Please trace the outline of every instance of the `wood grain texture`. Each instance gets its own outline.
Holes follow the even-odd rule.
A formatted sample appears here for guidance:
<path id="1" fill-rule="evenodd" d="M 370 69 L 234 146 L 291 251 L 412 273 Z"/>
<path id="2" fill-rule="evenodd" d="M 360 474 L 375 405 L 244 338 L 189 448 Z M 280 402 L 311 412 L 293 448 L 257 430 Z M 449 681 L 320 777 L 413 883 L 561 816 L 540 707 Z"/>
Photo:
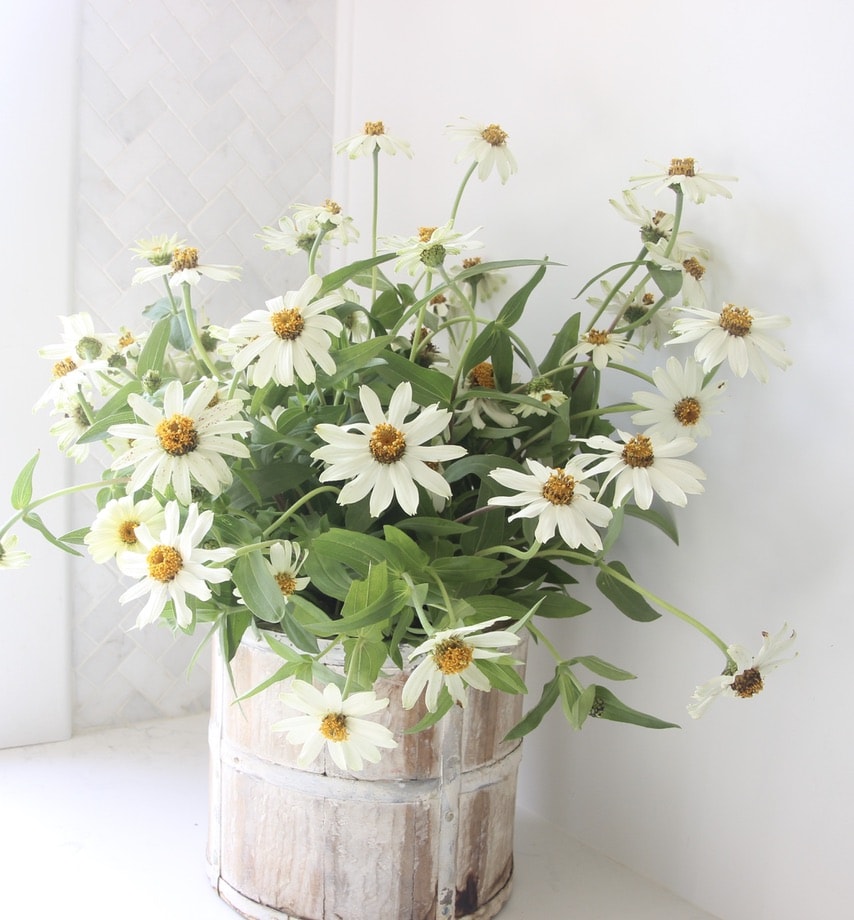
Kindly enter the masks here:
<path id="1" fill-rule="evenodd" d="M 214 660 L 211 723 L 209 875 L 222 897 L 251 920 L 463 920 L 487 920 L 497 914 L 510 895 L 513 865 L 513 827 L 520 744 L 500 740 L 521 716 L 522 697 L 470 691 L 467 705 L 427 731 L 405 736 L 402 730 L 417 723 L 425 713 L 420 706 L 404 712 L 399 699 L 407 675 L 391 671 L 377 685 L 377 694 L 391 699 L 388 709 L 376 717 L 393 730 L 400 745 L 356 775 L 341 770 L 324 754 L 306 768 L 296 766 L 299 749 L 271 730 L 272 724 L 294 713 L 280 701 L 281 683 L 239 704 L 233 701 L 272 675 L 282 662 L 262 640 L 246 640 L 232 662 L 233 689 L 222 661 Z"/>

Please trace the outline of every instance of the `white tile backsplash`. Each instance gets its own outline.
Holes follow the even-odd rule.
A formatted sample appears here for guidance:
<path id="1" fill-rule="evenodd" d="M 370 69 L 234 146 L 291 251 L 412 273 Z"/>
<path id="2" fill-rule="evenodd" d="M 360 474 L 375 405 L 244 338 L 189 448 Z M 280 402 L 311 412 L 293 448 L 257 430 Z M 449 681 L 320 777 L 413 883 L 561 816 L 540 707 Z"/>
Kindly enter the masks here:
<path id="1" fill-rule="evenodd" d="M 76 309 L 92 312 L 98 328 L 134 327 L 141 307 L 161 296 L 159 291 L 129 287 L 134 264 L 129 249 L 137 239 L 172 232 L 200 247 L 203 260 L 244 266 L 244 281 L 224 298 L 211 286 L 198 291 L 197 303 L 215 322 L 228 323 L 303 279 L 304 264 L 264 250 L 254 236 L 262 225 L 272 223 L 295 201 L 320 202 L 329 195 L 333 113 L 335 0 L 188 0 L 168 5 L 158 0 L 84 0 L 82 7 L 78 189 L 75 278 Z M 174 637 L 161 626 L 134 629 L 137 604 L 119 605 L 118 597 L 126 587 L 114 566 L 97 566 L 83 558 L 74 564 L 73 644 L 76 730 L 194 712 L 207 706 L 209 674 L 207 649 L 188 674 L 187 668 L 204 634 Z M 78 526 L 91 520 L 96 510 L 91 496 L 76 499 L 73 514 Z M 75 470 L 77 482 L 100 477 L 102 467 L 91 459 Z"/>

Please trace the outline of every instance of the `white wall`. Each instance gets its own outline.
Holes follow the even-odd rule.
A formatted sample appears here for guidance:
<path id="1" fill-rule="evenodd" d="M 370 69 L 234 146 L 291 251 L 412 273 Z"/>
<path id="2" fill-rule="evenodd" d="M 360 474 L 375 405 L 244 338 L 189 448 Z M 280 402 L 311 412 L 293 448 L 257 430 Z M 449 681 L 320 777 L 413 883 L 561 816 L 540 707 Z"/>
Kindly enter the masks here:
<path id="1" fill-rule="evenodd" d="M 0 35 L 0 92 L 5 138 L 0 150 L 4 218 L 0 224 L 0 249 L 4 254 L 3 333 L 0 337 L 0 370 L 2 435 L 0 478 L 3 488 L 0 518 L 5 521 L 12 511 L 7 491 L 25 462 L 39 449 L 43 452 L 36 471 L 36 496 L 64 485 L 63 466 L 42 417 L 33 417 L 32 405 L 50 383 L 49 364 L 34 357 L 38 347 L 47 343 L 44 330 L 54 328 L 57 315 L 68 311 L 71 295 L 72 194 L 74 189 L 78 4 L 73 0 L 59 4 L 44 0 L 26 4 L 4 4 L 4 27 Z M 68 737 L 71 725 L 70 638 L 68 627 L 67 558 L 27 527 L 18 527 L 19 547 L 32 553 L 34 565 L 24 570 L 0 570 L 0 747 Z M 63 513 L 49 510 L 40 513 L 59 533 L 65 530 Z"/>
<path id="2" fill-rule="evenodd" d="M 721 700 L 696 724 L 684 711 L 693 687 L 721 669 L 719 652 L 682 624 L 664 618 L 651 625 L 632 624 L 606 605 L 559 630 L 568 653 L 597 653 L 639 674 L 637 684 L 619 688 L 629 703 L 680 723 L 684 729 L 661 734 L 597 721 L 575 736 L 556 714 L 526 746 L 521 801 L 562 824 L 580 838 L 726 920 L 800 920 L 805 916 L 848 917 L 854 893 L 848 862 L 854 757 L 846 690 L 852 644 L 851 593 L 844 568 L 852 553 L 848 475 L 852 428 L 848 357 L 853 330 L 849 300 L 851 100 L 851 7 L 838 2 L 675 4 L 659 7 L 618 0 L 594 3 L 434 2 L 411 16 L 392 0 L 340 3 L 336 137 L 341 138 L 378 119 L 415 145 L 417 160 L 383 159 L 381 232 L 400 235 L 445 219 L 460 173 L 450 165 L 457 148 L 441 129 L 462 114 L 499 123 L 507 130 L 521 170 L 503 189 L 494 178 L 468 193 L 457 221 L 460 230 L 482 225 L 490 257 L 548 255 L 568 265 L 548 279 L 526 323 L 525 334 L 542 342 L 576 304 L 570 298 L 593 272 L 636 251 L 636 234 L 606 204 L 650 161 L 693 154 L 707 170 L 740 176 L 732 202 L 713 198 L 686 219 L 716 251 L 711 295 L 793 318 L 786 339 L 795 365 L 763 386 L 751 379 L 735 382 L 713 436 L 695 455 L 708 474 L 707 490 L 680 515 L 681 547 L 634 529 L 620 554 L 638 580 L 713 626 L 727 640 L 758 648 L 761 631 L 788 621 L 799 630 L 799 659 L 771 676 L 765 692 L 750 702 Z M 368 229 L 369 163 L 337 164 L 336 197 Z M 549 664 L 538 658 L 532 671 L 542 678 Z"/>

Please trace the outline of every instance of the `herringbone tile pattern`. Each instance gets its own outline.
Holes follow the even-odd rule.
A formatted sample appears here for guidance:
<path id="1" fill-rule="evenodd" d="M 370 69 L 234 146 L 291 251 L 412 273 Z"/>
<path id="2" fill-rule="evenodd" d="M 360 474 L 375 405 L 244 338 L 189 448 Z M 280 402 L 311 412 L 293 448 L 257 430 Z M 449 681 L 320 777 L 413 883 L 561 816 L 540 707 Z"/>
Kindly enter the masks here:
<path id="1" fill-rule="evenodd" d="M 75 281 L 76 309 L 90 312 L 101 329 L 135 328 L 141 307 L 161 296 L 161 290 L 129 286 L 134 265 L 128 248 L 139 238 L 176 233 L 199 248 L 202 262 L 242 265 L 245 279 L 238 285 L 200 284 L 193 298 L 209 321 L 226 324 L 304 279 L 303 261 L 264 251 L 254 236 L 261 226 L 274 222 L 292 202 L 320 202 L 329 196 L 332 139 L 335 0 L 186 0 L 168 4 L 159 0 L 84 0 L 80 72 L 79 195 Z M 78 729 L 188 713 L 207 704 L 207 654 L 187 677 L 186 668 L 200 637 L 174 639 L 161 627 L 132 630 L 136 610 L 119 606 L 120 580 L 115 569 L 81 560 L 75 568 L 73 653 L 76 684 L 75 724 Z M 73 512 L 79 526 L 92 520 L 94 501 L 80 498 Z M 96 461 L 90 459 L 77 470 L 79 481 L 101 475 Z"/>

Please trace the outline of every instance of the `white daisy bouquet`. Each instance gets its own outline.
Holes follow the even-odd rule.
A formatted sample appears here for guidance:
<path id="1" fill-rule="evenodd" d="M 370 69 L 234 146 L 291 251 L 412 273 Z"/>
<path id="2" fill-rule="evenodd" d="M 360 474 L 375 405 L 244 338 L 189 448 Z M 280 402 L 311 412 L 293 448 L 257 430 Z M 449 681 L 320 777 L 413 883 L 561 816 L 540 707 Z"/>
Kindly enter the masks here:
<path id="1" fill-rule="evenodd" d="M 588 310 L 563 317 L 543 355 L 519 335 L 521 317 L 550 265 L 544 258 L 482 261 L 477 231 L 457 227 L 457 210 L 471 178 L 508 180 L 518 168 L 501 126 L 464 121 L 451 127 L 468 167 L 445 221 L 407 238 L 378 236 L 375 193 L 369 256 L 324 273 L 317 267 L 326 248 L 357 239 L 355 223 L 336 202 L 299 206 L 257 235 L 266 249 L 307 262 L 301 287 L 272 297 L 229 328 L 206 325 L 192 304 L 195 286 L 236 281 L 237 267 L 202 264 L 197 250 L 174 235 L 137 242 L 135 283 L 153 283 L 162 291 L 135 328 L 102 333 L 85 314 L 62 318 L 62 341 L 41 351 L 53 363 L 53 381 L 36 405 L 52 407 L 59 447 L 77 461 L 101 448 L 108 469 L 97 484 L 99 513 L 86 529 L 53 535 L 34 510 L 50 497 L 33 498 L 34 456 L 12 489 L 15 512 L 1 530 L 3 567 L 27 562 L 10 528 L 24 522 L 70 553 L 81 545 L 99 565 L 114 561 L 130 582 L 120 602 L 138 605 L 138 627 L 158 621 L 189 634 L 204 626 L 231 660 L 246 630 L 263 632 L 283 660 L 276 679 L 289 679 L 286 701 L 302 714 L 278 724 L 311 760 L 326 743 L 338 764 L 354 770 L 396 742 L 368 717 L 387 706 L 373 690 L 382 670 L 412 663 L 402 705 L 426 705 L 425 727 L 475 692 L 527 693 L 513 652 L 525 631 L 555 656 L 555 672 L 512 735 L 532 730 L 557 700 L 575 729 L 591 716 L 659 728 L 672 724 L 630 708 L 602 683 L 633 676 L 601 657 L 565 655 L 547 636 L 549 620 L 581 615 L 589 608 L 572 594 L 578 570 L 594 571 L 603 596 L 633 620 L 654 620 L 664 609 L 720 647 L 723 673 L 698 688 L 688 710 L 698 716 L 717 695 L 752 697 L 795 638 L 785 624 L 754 657 L 637 583 L 617 557 L 626 514 L 676 537 L 670 509 L 703 492 L 704 471 L 687 457 L 709 430 L 728 376 L 767 378 L 770 365 L 785 369 L 789 360 L 773 333 L 787 321 L 732 302 L 713 309 L 702 287 L 709 254 L 683 228 L 683 211 L 714 195 L 730 197 L 729 178 L 703 173 L 692 158 L 675 159 L 655 174 L 635 177 L 613 206 L 639 228 L 639 252 L 596 275 L 586 287 Z M 413 152 L 380 122 L 370 122 L 338 152 L 372 160 L 375 188 L 382 157 Z M 606 374 L 626 382 L 626 399 L 610 404 L 600 398 Z M 324 664 L 333 647 L 345 651 L 343 675 Z M 645 351 L 660 357 L 649 375 L 637 358 Z M 642 204 L 640 189 L 647 189 L 662 208 Z"/>

